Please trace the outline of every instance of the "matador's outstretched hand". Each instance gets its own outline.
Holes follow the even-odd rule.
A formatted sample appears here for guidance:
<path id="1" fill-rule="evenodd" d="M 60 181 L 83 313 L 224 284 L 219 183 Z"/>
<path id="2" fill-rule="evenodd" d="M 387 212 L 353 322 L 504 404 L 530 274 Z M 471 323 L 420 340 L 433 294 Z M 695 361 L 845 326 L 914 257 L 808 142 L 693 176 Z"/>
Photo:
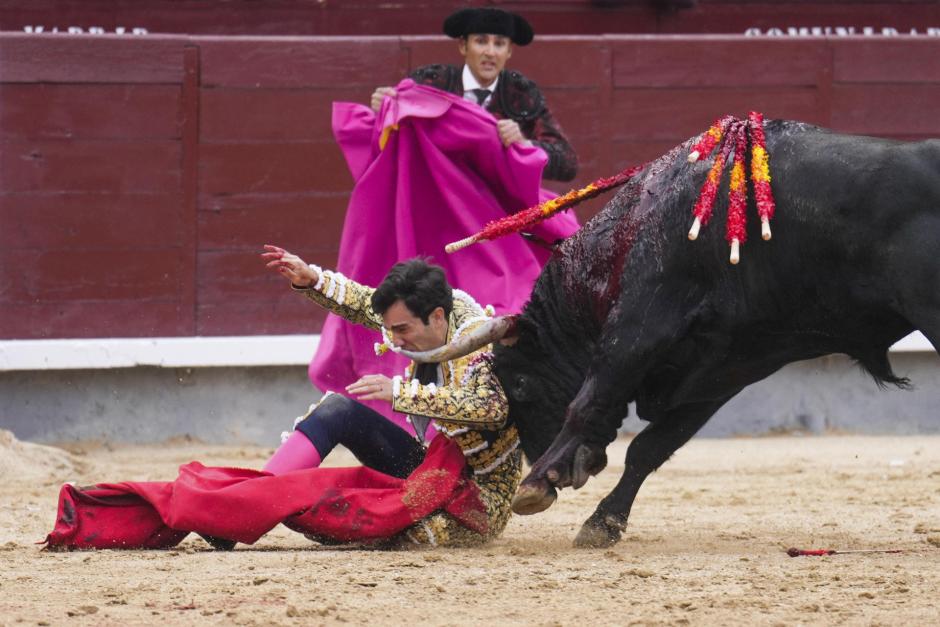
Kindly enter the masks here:
<path id="1" fill-rule="evenodd" d="M 292 284 L 298 287 L 308 287 L 315 284 L 319 279 L 318 274 L 299 257 L 279 247 L 271 245 L 264 245 L 265 252 L 261 256 L 266 263 L 266 267 L 276 271 L 283 276 L 289 279 Z"/>

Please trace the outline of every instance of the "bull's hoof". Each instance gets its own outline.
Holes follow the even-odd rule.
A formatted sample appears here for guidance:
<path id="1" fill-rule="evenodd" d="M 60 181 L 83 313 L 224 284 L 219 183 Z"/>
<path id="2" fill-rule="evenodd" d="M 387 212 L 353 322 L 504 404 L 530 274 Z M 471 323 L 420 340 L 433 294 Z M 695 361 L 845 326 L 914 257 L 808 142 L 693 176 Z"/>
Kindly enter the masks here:
<path id="1" fill-rule="evenodd" d="M 540 482 L 536 484 L 522 484 L 518 489 L 512 501 L 511 507 L 513 512 L 520 515 L 530 515 L 542 512 L 547 509 L 554 503 L 557 498 L 557 490 L 552 486 L 544 482 Z"/>
<path id="2" fill-rule="evenodd" d="M 574 541 L 575 548 L 607 548 L 612 546 L 619 542 L 621 538 L 622 530 L 621 526 L 610 524 L 606 521 L 596 521 L 593 516 L 585 522 L 582 526 Z"/>

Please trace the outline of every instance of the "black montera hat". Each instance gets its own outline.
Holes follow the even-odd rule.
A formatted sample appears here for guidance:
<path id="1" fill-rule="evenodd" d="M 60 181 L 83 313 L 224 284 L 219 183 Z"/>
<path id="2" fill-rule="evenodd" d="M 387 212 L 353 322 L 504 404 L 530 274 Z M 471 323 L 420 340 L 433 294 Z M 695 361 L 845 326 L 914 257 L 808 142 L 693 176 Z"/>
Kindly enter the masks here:
<path id="1" fill-rule="evenodd" d="M 476 33 L 495 34 L 509 37 L 513 43 L 522 46 L 529 44 L 533 39 L 534 34 L 531 26 L 522 16 L 499 9 L 493 8 L 466 8 L 457 11 L 449 16 L 443 23 L 443 33 L 452 38 L 461 38 Z"/>

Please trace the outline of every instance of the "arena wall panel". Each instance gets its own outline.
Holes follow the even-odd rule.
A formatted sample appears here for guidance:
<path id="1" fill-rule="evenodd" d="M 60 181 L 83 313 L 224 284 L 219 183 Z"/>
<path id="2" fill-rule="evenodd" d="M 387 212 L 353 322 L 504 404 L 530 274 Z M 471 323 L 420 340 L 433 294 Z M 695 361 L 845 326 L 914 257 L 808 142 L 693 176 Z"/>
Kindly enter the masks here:
<path id="1" fill-rule="evenodd" d="M 124 337 L 317 333 L 324 314 L 284 287 L 282 279 L 265 270 L 257 256 L 262 243 L 281 243 L 319 265 L 334 265 L 352 180 L 330 131 L 332 101 L 366 102 L 374 86 L 393 84 L 415 66 L 456 59 L 455 42 L 439 37 L 237 37 L 37 35 L 1 33 L 0 38 L 0 338 Z M 575 183 L 550 183 L 559 192 L 656 157 L 705 128 L 719 115 L 757 109 L 772 117 L 794 118 L 849 132 L 907 139 L 938 136 L 940 121 L 928 106 L 940 98 L 940 38 L 827 38 L 663 37 L 610 35 L 585 37 L 545 37 L 515 53 L 510 65 L 536 79 L 579 153 L 582 168 Z M 599 210 L 606 199 L 594 199 L 577 210 L 583 220 Z"/>
<path id="2" fill-rule="evenodd" d="M 182 80 L 183 66 L 183 41 L 171 38 L 78 37 L 48 35 L 40 36 L 17 33 L 3 33 L 0 40 L 0 83 L 116 83 L 125 84 L 178 83 Z"/>
<path id="3" fill-rule="evenodd" d="M 431 0 L 344 0 L 338 3 L 319 0 L 163 0 L 0 0 L 0 30 L 20 31 L 42 27 L 45 31 L 98 28 L 110 32 L 142 28 L 153 34 L 278 35 L 358 35 L 439 34 L 442 21 L 457 5 L 501 7 L 527 16 L 540 36 L 549 33 L 588 34 L 616 33 L 683 34 L 721 33 L 742 34 L 748 29 L 828 28 L 893 28 L 901 31 L 939 25 L 937 3 L 933 0 L 697 0 L 693 1 L 647 0 L 466 0 L 456 4 Z"/>
<path id="4" fill-rule="evenodd" d="M 940 82 L 940 58 L 937 54 L 937 44 L 935 39 L 922 37 L 897 40 L 890 38 L 872 40 L 865 38 L 854 38 L 844 41 L 837 39 L 828 42 L 832 55 L 833 80 L 838 83 L 907 83 Z"/>
<path id="5" fill-rule="evenodd" d="M 305 88 L 287 89 L 273 88 L 262 90 L 217 87 L 202 89 L 200 95 L 200 142 L 207 143 L 270 141 L 295 142 L 299 141 L 332 140 L 331 115 L 333 101 L 346 101 L 363 102 L 369 98 L 373 88 Z"/>
<path id="6" fill-rule="evenodd" d="M 379 84 L 394 84 L 406 69 L 407 60 L 397 37 L 356 38 L 352 37 L 318 38 L 285 37 L 264 40 L 231 38 L 204 39 L 198 40 L 202 59 L 202 87 L 218 86 L 259 88 L 282 87 L 322 87 L 327 88 L 357 86 L 369 88 Z"/>
<path id="7" fill-rule="evenodd" d="M 933 84 L 846 84 L 834 86 L 832 94 L 833 102 L 832 125 L 846 132 L 864 134 L 871 134 L 902 139 L 933 136 L 940 137 L 940 115 L 925 112 L 934 109 L 933 104 L 940 102 L 940 82 Z"/>
<path id="8" fill-rule="evenodd" d="M 183 217 L 180 211 L 181 197 L 178 193 L 122 194 L 44 191 L 26 194 L 0 193 L 0 250 L 130 250 L 179 246 L 178 234 L 182 227 Z"/>
<path id="9" fill-rule="evenodd" d="M 0 139 L 142 139 L 178 139 L 180 135 L 179 106 L 180 88 L 172 85 L 34 84 L 6 84 L 0 91 Z"/>

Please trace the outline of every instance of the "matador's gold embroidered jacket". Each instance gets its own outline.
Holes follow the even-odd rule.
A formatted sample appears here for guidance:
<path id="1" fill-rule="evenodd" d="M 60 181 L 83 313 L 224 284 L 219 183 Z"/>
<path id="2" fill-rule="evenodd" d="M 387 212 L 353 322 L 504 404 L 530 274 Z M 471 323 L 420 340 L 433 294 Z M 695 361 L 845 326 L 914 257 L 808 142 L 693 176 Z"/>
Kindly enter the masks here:
<path id="1" fill-rule="evenodd" d="M 521 479 L 522 461 L 517 428 L 508 422 L 508 400 L 500 383 L 493 372 L 491 347 L 487 346 L 464 357 L 440 364 L 438 380 L 442 383 L 422 385 L 414 376 L 416 364 L 412 361 L 403 377 L 393 378 L 393 409 L 410 415 L 431 417 L 438 431 L 458 444 L 464 453 L 474 481 L 478 486 L 489 517 L 489 532 L 484 536 L 465 528 L 445 513 L 438 513 L 422 521 L 404 533 L 405 538 L 419 544 L 448 545 L 478 544 L 500 534 L 509 520 L 511 499 Z M 335 272 L 314 267 L 320 278 L 316 285 L 300 290 L 314 302 L 352 322 L 383 332 L 381 318 L 371 307 L 372 288 L 352 281 Z M 468 294 L 455 289 L 447 341 L 452 341 L 486 321 L 487 317 L 483 310 Z"/>

